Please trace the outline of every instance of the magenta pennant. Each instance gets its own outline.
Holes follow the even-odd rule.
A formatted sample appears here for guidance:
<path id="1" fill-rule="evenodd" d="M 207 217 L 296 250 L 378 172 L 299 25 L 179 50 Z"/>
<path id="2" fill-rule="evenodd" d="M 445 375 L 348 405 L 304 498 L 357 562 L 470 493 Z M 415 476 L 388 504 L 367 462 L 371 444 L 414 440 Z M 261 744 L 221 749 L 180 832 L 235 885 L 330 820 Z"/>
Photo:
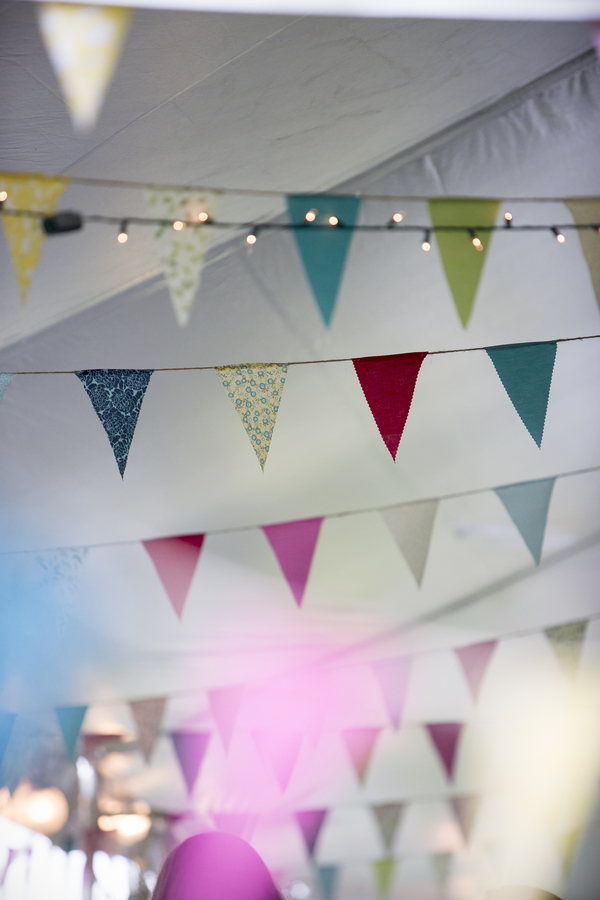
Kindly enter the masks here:
<path id="1" fill-rule="evenodd" d="M 395 461 L 399 444 L 409 412 L 419 371 L 427 353 L 423 352 L 353 359 L 353 363 L 364 394 L 385 444 Z"/>
<path id="2" fill-rule="evenodd" d="M 433 743 L 439 755 L 447 773 L 449 779 L 453 778 L 458 742 L 463 727 L 463 723 L 449 722 L 443 723 L 435 723 L 426 725 Z"/>
<path id="3" fill-rule="evenodd" d="M 244 686 L 231 686 L 210 690 L 208 694 L 209 706 L 217 727 L 226 752 L 228 752 L 235 728 L 244 693 Z"/>
<path id="4" fill-rule="evenodd" d="M 350 729 L 342 731 L 342 736 L 346 745 L 356 773 L 360 782 L 364 781 L 365 775 L 374 750 L 377 739 L 381 731 L 381 728 L 359 728 L 357 729 Z"/>
<path id="5" fill-rule="evenodd" d="M 382 660 L 371 663 L 371 667 L 379 684 L 392 726 L 397 729 L 400 725 L 408 691 L 411 662 L 411 658 L 406 656 L 388 660 Z"/>
<path id="6" fill-rule="evenodd" d="M 171 736 L 183 777 L 187 787 L 188 795 L 191 795 L 200 772 L 201 766 L 205 756 L 211 736 L 210 732 L 181 731 L 172 731 Z"/>
<path id="7" fill-rule="evenodd" d="M 264 762 L 269 763 L 272 767 L 282 791 L 286 789 L 291 777 L 300 751 L 302 740 L 302 732 L 295 732 L 261 729 L 253 731 L 253 736 L 260 755 Z"/>
<path id="8" fill-rule="evenodd" d="M 479 806 L 480 800 L 479 796 L 462 796 L 450 798 L 450 803 L 457 819 L 466 842 L 469 841 Z"/>
<path id="9" fill-rule="evenodd" d="M 482 680 L 497 642 L 493 640 L 475 644 L 460 648 L 456 648 L 455 651 L 460 662 L 470 687 L 474 701 L 477 700 Z"/>
<path id="10" fill-rule="evenodd" d="M 323 518 L 314 518 L 261 527 L 265 534 L 276 556 L 298 606 L 301 606 Z"/>
<path id="11" fill-rule="evenodd" d="M 325 820 L 327 813 L 327 809 L 320 809 L 316 810 L 308 810 L 296 812 L 295 816 L 303 836 L 309 856 L 313 857 L 316 844 L 318 837 Z"/>
<path id="12" fill-rule="evenodd" d="M 176 614 L 180 619 L 186 601 L 204 540 L 204 534 L 182 536 L 147 540 L 143 544 L 154 565 Z"/>

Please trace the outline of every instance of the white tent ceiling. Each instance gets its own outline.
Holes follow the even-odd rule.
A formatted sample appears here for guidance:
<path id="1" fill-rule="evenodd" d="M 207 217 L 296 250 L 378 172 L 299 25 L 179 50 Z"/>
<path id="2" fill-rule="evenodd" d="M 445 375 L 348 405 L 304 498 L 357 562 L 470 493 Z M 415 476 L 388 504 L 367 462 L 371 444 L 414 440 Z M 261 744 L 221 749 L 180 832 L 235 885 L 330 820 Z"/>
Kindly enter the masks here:
<path id="1" fill-rule="evenodd" d="M 332 808 L 316 851 L 319 863 L 343 865 L 341 896 L 374 896 L 369 863 L 385 855 L 368 804 L 413 800 L 394 847 L 403 860 L 392 896 L 435 897 L 429 853 L 456 851 L 450 897 L 475 899 L 502 880 L 534 879 L 551 890 L 562 884 L 556 848 L 520 835 L 525 858 L 509 843 L 519 800 L 502 796 L 507 733 L 518 733 L 526 756 L 528 714 L 534 704 L 543 734 L 547 702 L 563 725 L 570 714 L 561 672 L 539 629 L 597 614 L 599 471 L 557 479 L 539 570 L 491 487 L 598 467 L 600 341 L 559 343 L 542 450 L 527 435 L 484 352 L 429 357 L 425 362 L 395 465 L 380 439 L 350 362 L 291 367 L 264 474 L 213 371 L 155 372 L 144 401 L 123 482 L 101 426 L 77 379 L 69 374 L 17 376 L 0 407 L 0 531 L 8 600 L 0 622 L 3 636 L 1 705 L 36 718 L 56 704 L 91 703 L 85 730 L 134 729 L 125 700 L 170 695 L 165 726 L 213 728 L 205 691 L 227 684 L 254 684 L 229 762 L 215 737 L 192 800 L 188 801 L 166 736 L 148 768 L 135 753 L 113 784 L 162 808 L 261 813 L 255 845 L 285 878 L 308 872 L 299 832 L 290 815 L 295 809 Z M 339 185 L 369 195 L 555 197 L 600 194 L 598 162 L 600 75 L 585 24 L 348 19 L 137 11 L 99 126 L 86 138 L 74 136 L 37 32 L 33 3 L 2 4 L 2 168 L 115 179 L 287 191 L 319 191 Z M 30 372 L 102 367 L 153 368 L 318 360 L 597 335 L 598 305 L 576 236 L 560 247 L 548 232 L 495 234 L 470 327 L 460 327 L 436 249 L 422 254 L 419 236 L 355 234 L 332 326 L 324 330 L 289 232 L 264 234 L 253 249 L 231 234 L 212 254 L 188 328 L 177 327 L 148 229 L 136 228 L 123 248 L 110 227 L 89 225 L 81 233 L 47 240 L 25 310 L 19 309 L 7 247 L 1 244 L 0 332 L 2 372 Z M 297 678 L 329 678 L 323 737 L 316 747 L 305 741 L 292 782 L 283 795 L 253 749 L 250 731 L 265 724 L 262 696 L 282 680 L 299 705 Z M 302 611 L 297 610 L 259 525 L 354 511 L 324 522 Z M 377 513 L 382 505 L 473 492 L 441 503 L 424 583 L 420 591 Z M 176 619 L 139 540 L 195 532 L 209 532 L 181 623 Z M 403 731 L 392 732 L 367 663 L 408 652 L 417 656 Z M 71 587 L 35 592 L 32 550 L 91 547 Z M 71 185 L 61 206 L 122 216 L 144 213 L 141 191 Z M 451 648 L 503 636 L 479 707 L 474 707 Z M 436 721 L 467 721 L 454 785 L 448 783 L 421 726 Z M 385 726 L 365 786 L 357 786 L 337 731 Z M 227 193 L 221 217 L 240 221 L 281 215 L 284 199 Z M 444 798 L 483 792 L 484 804 L 472 847 L 466 848 Z M 502 202 L 519 223 L 569 223 L 569 212 L 558 202 Z M 583 850 L 567 896 L 592 898 L 596 880 Z M 398 203 L 372 200 L 362 203 L 361 222 L 386 222 Z M 600 628 L 592 621 L 583 660 L 592 673 Z M 408 223 L 428 224 L 425 202 L 404 202 Z M 568 808 L 556 828 L 568 832 L 578 815 Z M 596 786 L 583 761 L 587 792 Z M 597 684 L 586 699 L 598 708 Z"/>

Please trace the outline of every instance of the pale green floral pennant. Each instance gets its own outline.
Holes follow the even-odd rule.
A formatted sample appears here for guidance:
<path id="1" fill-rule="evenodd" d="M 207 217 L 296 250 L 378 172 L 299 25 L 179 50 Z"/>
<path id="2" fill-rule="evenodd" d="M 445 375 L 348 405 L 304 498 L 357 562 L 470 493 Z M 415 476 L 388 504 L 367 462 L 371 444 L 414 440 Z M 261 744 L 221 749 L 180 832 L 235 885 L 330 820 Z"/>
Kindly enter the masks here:
<path id="1" fill-rule="evenodd" d="M 210 222 L 215 219 L 221 195 L 218 191 L 201 191 L 173 190 L 168 191 L 146 190 L 146 204 L 149 216 L 166 221 L 156 228 L 155 237 L 159 250 L 159 256 L 169 291 L 178 324 L 183 327 L 188 323 L 199 286 L 205 257 L 214 234 Z M 173 221 L 183 223 L 184 227 L 176 231 L 172 225 Z M 199 223 L 194 225 L 186 223 Z"/>

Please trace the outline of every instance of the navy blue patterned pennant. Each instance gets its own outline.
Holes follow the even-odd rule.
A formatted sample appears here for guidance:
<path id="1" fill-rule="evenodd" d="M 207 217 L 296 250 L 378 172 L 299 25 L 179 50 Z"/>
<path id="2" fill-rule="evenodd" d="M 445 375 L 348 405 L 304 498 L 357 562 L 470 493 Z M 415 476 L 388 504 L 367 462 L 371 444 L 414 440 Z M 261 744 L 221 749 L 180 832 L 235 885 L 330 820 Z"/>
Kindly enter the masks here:
<path id="1" fill-rule="evenodd" d="M 108 436 L 121 476 L 123 477 L 142 402 L 153 370 L 99 369 L 78 371 L 76 375 L 81 381 Z"/>

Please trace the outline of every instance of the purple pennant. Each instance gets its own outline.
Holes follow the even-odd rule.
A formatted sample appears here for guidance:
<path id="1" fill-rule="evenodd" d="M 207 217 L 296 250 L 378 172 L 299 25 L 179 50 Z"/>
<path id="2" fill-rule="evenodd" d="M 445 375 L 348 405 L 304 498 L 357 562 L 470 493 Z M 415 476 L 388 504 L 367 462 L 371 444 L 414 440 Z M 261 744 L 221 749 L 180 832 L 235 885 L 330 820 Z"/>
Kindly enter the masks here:
<path id="1" fill-rule="evenodd" d="M 443 763 L 449 779 L 453 779 L 454 768 L 458 743 L 459 738 L 463 727 L 463 723 L 449 722 L 443 723 L 434 723 L 426 725 L 433 743 Z"/>
<path id="2" fill-rule="evenodd" d="M 455 651 L 460 662 L 472 692 L 473 698 L 476 701 L 478 697 L 480 686 L 492 654 L 496 646 L 497 642 L 493 640 L 491 641 L 483 642 L 456 649 Z"/>
<path id="3" fill-rule="evenodd" d="M 313 858 L 316 843 L 327 813 L 327 809 L 320 809 L 316 810 L 308 810 L 296 812 L 296 818 L 304 839 L 310 857 Z"/>
<path id="4" fill-rule="evenodd" d="M 211 736 L 210 732 L 174 731 L 171 736 L 183 777 L 187 787 L 188 795 L 192 794 Z"/>
<path id="5" fill-rule="evenodd" d="M 370 665 L 379 683 L 382 695 L 393 727 L 397 729 L 400 725 L 408 691 L 411 659 L 405 656 L 393 659 L 376 661 Z"/>

